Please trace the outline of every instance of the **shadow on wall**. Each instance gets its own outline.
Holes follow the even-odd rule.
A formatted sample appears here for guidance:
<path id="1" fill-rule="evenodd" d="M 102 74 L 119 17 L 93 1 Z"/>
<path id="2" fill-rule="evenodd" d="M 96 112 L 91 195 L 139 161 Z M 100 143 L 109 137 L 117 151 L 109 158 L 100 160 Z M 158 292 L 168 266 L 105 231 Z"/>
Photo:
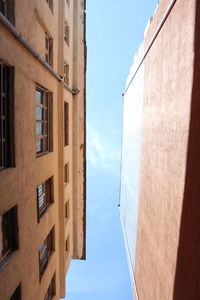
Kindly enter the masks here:
<path id="1" fill-rule="evenodd" d="M 194 47 L 195 51 L 194 66 L 194 75 L 191 108 L 191 115 L 189 136 L 187 160 L 185 186 L 181 221 L 179 245 L 175 278 L 173 300 L 200 300 L 200 41 L 199 37 L 200 23 L 200 1 L 196 0 L 196 15 L 195 38 L 195 43 Z"/>

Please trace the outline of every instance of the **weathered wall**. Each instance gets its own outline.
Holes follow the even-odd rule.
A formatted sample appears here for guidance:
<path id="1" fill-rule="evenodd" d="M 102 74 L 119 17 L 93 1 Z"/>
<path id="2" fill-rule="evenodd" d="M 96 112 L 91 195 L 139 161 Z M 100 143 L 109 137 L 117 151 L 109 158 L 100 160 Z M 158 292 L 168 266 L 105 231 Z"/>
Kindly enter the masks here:
<path id="1" fill-rule="evenodd" d="M 195 8 L 195 0 L 178 0 L 174 6 L 145 60 L 144 71 L 144 97 L 141 166 L 140 204 L 139 208 L 136 265 L 135 275 L 140 299 L 157 300 L 173 300 L 173 295 L 180 227 L 184 192 L 190 118 L 191 98 L 193 79 Z M 170 1 L 161 1 L 159 5 L 145 37 L 145 47 L 147 47 Z"/>
<path id="2" fill-rule="evenodd" d="M 138 212 L 139 192 L 140 170 L 141 133 L 143 101 L 144 81 L 144 66 L 141 67 L 133 80 L 132 78 L 144 53 L 144 48 L 142 44 L 138 52 L 135 56 L 127 81 L 126 86 L 127 90 L 124 95 L 123 104 L 123 130 L 122 153 L 121 180 L 120 203 L 120 211 L 121 219 L 127 251 L 130 273 L 133 280 L 135 265 L 135 254 L 137 231 L 137 220 Z"/>
<path id="3" fill-rule="evenodd" d="M 70 8 L 65 1 L 54 1 L 53 15 L 51 12 L 46 1 L 47 0 L 33 1 L 20 0 L 15 2 L 15 21 L 16 27 L 40 54 L 44 58 L 45 31 L 49 33 L 53 39 L 53 69 L 63 76 L 63 64 L 65 60 L 70 65 L 70 76 L 69 87 L 80 89 L 79 103 L 81 114 L 77 113 L 77 117 L 82 119 L 80 130 L 74 129 L 74 107 L 72 94 L 67 90 L 37 61 L 0 23 L 0 59 L 15 67 L 14 86 L 14 108 L 15 168 L 3 170 L 0 174 L 0 215 L 17 204 L 18 209 L 19 235 L 19 248 L 8 261 L 0 273 L 0 300 L 8 300 L 17 286 L 21 281 L 22 299 L 43 300 L 54 272 L 56 272 L 56 293 L 55 300 L 65 295 L 65 276 L 73 254 L 73 218 L 78 222 L 77 214 L 73 209 L 73 182 L 76 178 L 73 169 L 76 164 L 74 161 L 83 159 L 82 150 L 85 146 L 83 139 L 84 133 L 84 56 L 82 51 L 84 47 L 83 38 L 83 11 L 82 0 L 70 1 Z M 35 133 L 35 92 L 36 84 L 41 85 L 53 93 L 53 151 L 40 157 L 36 157 Z M 37 214 L 36 187 L 53 175 L 54 177 L 54 202 L 38 223 Z M 55 226 L 55 250 L 40 283 L 39 278 L 39 268 L 38 251 L 41 244 L 47 236 L 54 224 Z M 64 130 L 64 101 L 69 102 L 69 126 L 70 130 L 69 139 L 69 146 L 64 146 L 63 136 Z M 67 19 L 70 29 L 70 46 L 68 47 L 63 40 L 63 19 Z M 74 135 L 79 144 L 83 145 L 78 157 L 73 155 Z M 69 183 L 64 186 L 64 165 L 69 161 Z M 78 41 L 74 45 L 74 30 L 75 26 L 81 29 Z M 79 176 L 79 184 L 76 189 L 83 189 L 84 175 L 83 171 Z M 69 200 L 70 219 L 65 219 L 65 204 Z M 70 250 L 66 252 L 65 243 L 68 236 L 70 236 Z M 74 61 L 73 52 L 78 52 L 79 58 L 78 63 Z M 79 8 L 76 16 L 73 5 L 77 1 Z M 85 200 L 82 193 L 76 201 L 81 203 Z M 84 230 L 83 221 L 80 220 L 79 230 Z M 80 244 L 81 252 L 85 248 L 83 239 Z M 79 76 L 78 82 L 73 81 L 73 76 Z M 84 220 L 84 211 L 79 213 Z M 76 175 L 80 172 L 76 169 Z"/>

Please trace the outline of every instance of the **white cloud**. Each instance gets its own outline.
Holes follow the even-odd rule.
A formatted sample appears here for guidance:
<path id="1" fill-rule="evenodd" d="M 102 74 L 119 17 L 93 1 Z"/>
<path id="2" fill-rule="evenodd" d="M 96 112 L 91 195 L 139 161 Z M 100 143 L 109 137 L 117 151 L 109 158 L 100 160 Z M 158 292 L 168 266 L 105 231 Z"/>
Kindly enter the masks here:
<path id="1" fill-rule="evenodd" d="M 112 134 L 109 140 L 110 141 L 106 141 L 94 127 L 88 121 L 87 126 L 87 158 L 88 160 L 95 168 L 102 169 L 109 171 L 118 175 L 119 173 L 119 166 L 121 153 L 119 149 L 112 143 Z M 108 135 L 108 131 L 106 134 Z"/>

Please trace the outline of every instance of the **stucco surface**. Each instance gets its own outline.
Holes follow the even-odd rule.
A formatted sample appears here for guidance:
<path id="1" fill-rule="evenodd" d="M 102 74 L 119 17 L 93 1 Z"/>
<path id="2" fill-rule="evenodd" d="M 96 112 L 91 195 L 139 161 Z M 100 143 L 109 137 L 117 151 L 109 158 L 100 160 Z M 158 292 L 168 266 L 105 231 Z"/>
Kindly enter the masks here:
<path id="1" fill-rule="evenodd" d="M 77 258 L 81 258 L 85 250 L 84 219 L 84 199 L 83 190 L 85 177 L 84 168 L 84 152 L 85 145 L 84 134 L 85 118 L 84 89 L 85 85 L 84 74 L 85 63 L 84 56 L 84 24 L 83 20 L 84 10 L 82 1 L 76 0 L 68 6 L 65 1 L 54 1 L 53 15 L 51 12 L 46 1 L 32 1 L 20 0 L 15 2 L 15 21 L 16 27 L 44 59 L 45 31 L 53 38 L 53 69 L 63 76 L 63 66 L 65 61 L 69 64 L 70 68 L 69 84 L 71 88 L 79 88 L 80 92 L 74 104 L 72 94 L 26 50 L 7 30 L 4 26 L 0 23 L 0 40 L 2 41 L 0 49 L 0 59 L 13 66 L 15 70 L 14 83 L 14 128 L 15 150 L 15 167 L 0 172 L 0 215 L 17 204 L 18 214 L 19 248 L 8 261 L 0 273 L 0 300 L 9 300 L 17 286 L 21 281 L 22 299 L 37 300 L 43 299 L 55 271 L 56 273 L 56 293 L 55 300 L 65 296 L 65 278 L 71 259 L 74 254 L 74 245 L 76 246 Z M 36 158 L 35 131 L 35 90 L 37 83 L 53 93 L 52 108 L 52 129 L 53 143 L 52 152 Z M 54 203 L 49 207 L 38 224 L 37 210 L 36 187 L 53 175 L 54 189 Z M 40 245 L 45 239 L 54 225 L 55 227 L 55 250 L 52 255 L 47 268 L 40 282 L 39 277 L 39 260 L 38 253 Z M 64 147 L 63 137 L 64 133 L 64 102 L 69 102 L 69 145 Z M 63 37 L 63 22 L 66 18 L 70 27 L 70 47 L 66 46 Z M 69 183 L 64 185 L 64 167 L 65 163 L 69 163 Z M 65 204 L 69 200 L 69 219 L 65 220 Z M 68 235 L 70 240 L 70 247 L 69 251 L 64 250 Z M 74 200 L 80 208 L 79 214 L 74 208 Z M 73 222 L 75 222 L 78 228 L 75 232 Z M 74 121 L 79 125 L 78 130 L 74 125 Z M 76 2 L 76 9 L 72 4 Z M 79 111 L 75 113 L 79 104 Z M 73 186 L 76 179 L 76 187 Z M 74 34 L 77 30 L 78 34 Z M 75 82 L 74 78 L 78 78 Z"/>
<path id="2" fill-rule="evenodd" d="M 173 298 L 177 256 L 184 193 L 190 119 L 191 101 L 193 78 L 195 7 L 195 0 L 178 0 L 172 10 L 145 60 L 144 69 L 144 100 L 142 134 L 141 171 L 140 200 L 139 208 L 136 259 L 136 280 L 140 300 L 176 300 L 181 298 Z M 145 38 L 145 46 L 147 46 L 170 1 L 161 1 L 147 31 Z"/>

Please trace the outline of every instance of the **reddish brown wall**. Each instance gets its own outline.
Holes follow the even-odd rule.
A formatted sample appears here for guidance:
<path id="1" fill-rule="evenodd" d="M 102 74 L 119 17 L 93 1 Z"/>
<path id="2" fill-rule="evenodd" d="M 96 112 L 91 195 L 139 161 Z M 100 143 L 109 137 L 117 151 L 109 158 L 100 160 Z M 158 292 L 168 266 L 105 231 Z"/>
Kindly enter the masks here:
<path id="1" fill-rule="evenodd" d="M 188 135 L 189 131 L 191 98 L 193 82 L 194 36 L 195 8 L 195 0 L 178 0 L 172 10 L 145 60 L 143 126 L 142 141 L 140 201 L 138 224 L 138 232 L 135 277 L 140 300 L 155 300 L 180 299 L 173 296 L 175 275 L 176 271 L 177 252 L 179 244 L 179 233 L 184 195 L 187 155 Z M 146 48 L 152 36 L 171 1 L 161 1 L 145 38 Z M 181 298 L 185 299 L 198 299 L 196 298 Z"/>
<path id="2" fill-rule="evenodd" d="M 199 40 L 200 18 L 200 2 L 197 1 L 196 13 L 195 38 L 195 53 L 194 66 L 194 77 L 192 91 L 191 113 L 190 120 L 190 125 L 188 149 L 187 160 L 185 184 L 183 203 L 180 233 L 178 254 L 175 280 L 174 287 L 174 299 L 181 300 L 194 299 L 200 299 L 200 261 L 199 257 L 200 249 L 200 207 L 199 203 L 200 187 L 200 141 L 199 137 L 200 131 L 200 78 L 200 44 Z"/>

